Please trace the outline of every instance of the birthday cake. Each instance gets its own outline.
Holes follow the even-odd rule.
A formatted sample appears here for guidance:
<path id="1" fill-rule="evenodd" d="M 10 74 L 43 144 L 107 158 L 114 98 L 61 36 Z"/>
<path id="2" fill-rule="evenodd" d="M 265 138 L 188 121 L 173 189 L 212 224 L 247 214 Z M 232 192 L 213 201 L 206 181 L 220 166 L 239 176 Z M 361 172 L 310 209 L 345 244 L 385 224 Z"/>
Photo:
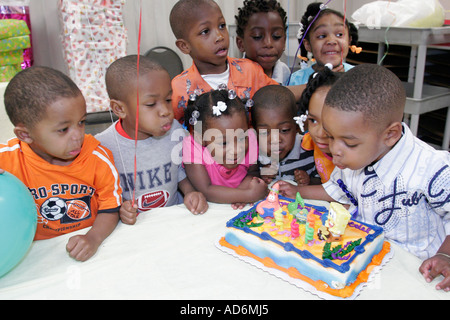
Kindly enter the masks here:
<path id="1" fill-rule="evenodd" d="M 278 196 L 275 184 L 267 198 L 228 221 L 225 235 L 217 243 L 219 248 L 240 258 L 243 257 L 253 265 L 255 260 L 265 270 L 274 274 L 283 274 L 287 281 L 294 280 L 305 284 L 309 287 L 333 297 L 346 298 L 353 296 L 356 288 L 367 281 L 376 266 L 380 266 L 385 256 L 390 250 L 390 243 L 385 241 L 382 228 L 354 220 L 346 209 L 338 203 L 330 203 L 330 208 L 307 205 L 298 193 L 295 200 Z"/>

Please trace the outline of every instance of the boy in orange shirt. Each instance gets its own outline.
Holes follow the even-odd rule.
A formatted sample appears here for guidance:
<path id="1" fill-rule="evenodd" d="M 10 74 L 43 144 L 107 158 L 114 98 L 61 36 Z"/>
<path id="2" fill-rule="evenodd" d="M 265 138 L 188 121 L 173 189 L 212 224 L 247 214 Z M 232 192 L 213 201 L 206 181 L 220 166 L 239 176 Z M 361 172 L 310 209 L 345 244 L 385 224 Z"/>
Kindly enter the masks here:
<path id="1" fill-rule="evenodd" d="M 219 6 L 212 0 L 180 0 L 175 4 L 170 14 L 170 22 L 172 30 L 176 38 L 176 46 L 185 54 L 190 55 L 193 60 L 192 66 L 173 79 L 172 84 L 173 91 L 172 102 L 175 117 L 178 121 L 183 122 L 184 114 L 189 99 L 192 94 L 200 95 L 202 93 L 217 89 L 220 84 L 226 84 L 229 89 L 233 89 L 243 101 L 250 99 L 259 88 L 273 84 L 278 85 L 279 83 L 267 76 L 259 64 L 248 59 L 233 58 L 228 56 L 229 36 L 225 20 Z M 305 86 L 289 86 L 298 100 Z"/>
<path id="2" fill-rule="evenodd" d="M 36 203 L 38 222 L 35 240 L 46 239 L 93 226 L 86 234 L 73 236 L 69 239 L 66 248 L 72 258 L 83 262 L 93 256 L 100 245 L 116 227 L 118 220 L 118 214 L 122 199 L 122 192 L 111 152 L 105 148 L 91 135 L 85 135 L 86 104 L 82 93 L 73 81 L 61 72 L 45 67 L 31 67 L 20 72 L 11 80 L 5 91 L 4 100 L 7 113 L 14 126 L 14 132 L 17 137 L 8 141 L 6 145 L 0 144 L 0 167 L 18 177 L 29 189 Z"/>

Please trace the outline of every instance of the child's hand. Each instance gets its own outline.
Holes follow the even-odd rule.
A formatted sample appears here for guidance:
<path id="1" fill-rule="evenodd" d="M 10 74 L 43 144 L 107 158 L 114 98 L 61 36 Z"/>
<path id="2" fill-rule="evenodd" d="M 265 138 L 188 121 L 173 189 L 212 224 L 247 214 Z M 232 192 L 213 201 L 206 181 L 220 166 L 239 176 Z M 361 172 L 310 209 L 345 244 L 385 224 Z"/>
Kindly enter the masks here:
<path id="1" fill-rule="evenodd" d="M 4 170 L 0 168 L 0 174 L 3 174 L 5 171 Z"/>
<path id="2" fill-rule="evenodd" d="M 435 286 L 437 290 L 443 290 L 447 292 L 450 291 L 450 258 L 442 255 L 436 255 L 424 261 L 420 267 L 419 270 L 423 275 L 427 282 L 431 282 L 435 278 L 440 275 L 444 275 L 444 280 L 443 280 Z"/>
<path id="3" fill-rule="evenodd" d="M 236 210 L 240 210 L 242 209 L 248 204 L 251 206 L 254 204 L 252 203 L 232 203 L 231 205 L 232 209 Z"/>
<path id="4" fill-rule="evenodd" d="M 270 176 L 262 175 L 261 178 L 266 184 L 270 184 L 275 178 L 277 176 L 273 175 L 275 176 Z"/>
<path id="5" fill-rule="evenodd" d="M 309 185 L 310 183 L 310 178 L 306 171 L 297 169 L 294 172 L 294 178 L 298 185 Z"/>
<path id="6" fill-rule="evenodd" d="M 286 181 L 279 180 L 279 191 L 281 195 L 290 198 L 295 199 L 296 195 L 296 194 L 298 191 L 296 186 Z"/>
<path id="7" fill-rule="evenodd" d="M 252 202 L 260 200 L 266 197 L 268 193 L 268 187 L 266 183 L 262 179 L 257 177 L 253 177 L 250 182 L 249 189 L 251 195 L 249 199 L 250 202 Z"/>
<path id="8" fill-rule="evenodd" d="M 344 67 L 344 66 L 345 65 L 342 64 L 338 65 L 339 66 L 333 68 L 332 71 L 335 72 L 345 72 Z"/>
<path id="9" fill-rule="evenodd" d="M 193 191 L 188 193 L 187 193 L 184 198 L 184 203 L 188 210 L 192 212 L 192 213 L 196 215 L 205 213 L 208 209 L 208 204 L 206 199 L 202 192 Z"/>
<path id="10" fill-rule="evenodd" d="M 261 167 L 260 171 L 260 175 L 266 184 L 270 184 L 276 177 L 278 172 L 278 166 L 272 165 L 274 164 L 270 164 L 262 167 Z"/>
<path id="11" fill-rule="evenodd" d="M 70 238 L 66 246 L 66 249 L 70 256 L 76 260 L 83 262 L 87 260 L 95 254 L 101 242 L 96 241 L 87 234 L 85 235 L 77 235 Z"/>
<path id="12" fill-rule="evenodd" d="M 119 211 L 119 215 L 120 219 L 124 224 L 133 225 L 136 223 L 137 217 L 137 206 L 135 203 L 133 207 L 131 200 L 126 200 L 128 201 L 124 201 Z"/>

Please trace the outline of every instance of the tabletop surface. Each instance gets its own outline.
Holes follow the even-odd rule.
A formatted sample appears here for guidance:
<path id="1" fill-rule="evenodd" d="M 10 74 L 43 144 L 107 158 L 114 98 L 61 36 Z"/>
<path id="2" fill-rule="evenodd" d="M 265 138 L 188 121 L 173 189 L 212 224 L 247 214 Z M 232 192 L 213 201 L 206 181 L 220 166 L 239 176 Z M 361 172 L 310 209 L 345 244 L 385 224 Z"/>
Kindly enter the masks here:
<path id="1" fill-rule="evenodd" d="M 232 300 L 254 299 L 273 300 L 316 300 L 320 298 L 220 250 L 214 244 L 224 235 L 226 222 L 239 212 L 228 205 L 210 203 L 209 209 L 205 214 L 196 216 L 192 214 L 182 205 L 157 209 L 139 215 L 137 223 L 131 226 L 120 223 L 114 231 L 103 243 L 96 254 L 87 262 L 78 262 L 69 257 L 65 248 L 68 239 L 75 234 L 84 234 L 86 229 L 51 239 L 34 242 L 23 260 L 12 270 L 0 279 L 0 299 L 95 299 L 109 299 Z M 360 293 L 357 299 L 450 299 L 450 294 L 434 288 L 441 277 L 428 284 L 418 270 L 422 261 L 392 243 L 393 257 Z"/>

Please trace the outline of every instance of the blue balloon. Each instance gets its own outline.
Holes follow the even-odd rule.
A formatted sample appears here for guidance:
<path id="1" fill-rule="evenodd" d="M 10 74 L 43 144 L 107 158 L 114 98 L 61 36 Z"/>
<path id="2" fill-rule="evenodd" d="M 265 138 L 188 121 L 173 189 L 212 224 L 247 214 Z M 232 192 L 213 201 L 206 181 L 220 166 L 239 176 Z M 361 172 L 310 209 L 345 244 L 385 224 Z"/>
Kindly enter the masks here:
<path id="1" fill-rule="evenodd" d="M 23 258 L 28 251 L 35 236 L 37 225 L 37 216 L 36 205 L 32 196 L 28 188 L 16 177 L 8 172 L 4 172 L 0 177 L 0 278 L 14 268 Z"/>

